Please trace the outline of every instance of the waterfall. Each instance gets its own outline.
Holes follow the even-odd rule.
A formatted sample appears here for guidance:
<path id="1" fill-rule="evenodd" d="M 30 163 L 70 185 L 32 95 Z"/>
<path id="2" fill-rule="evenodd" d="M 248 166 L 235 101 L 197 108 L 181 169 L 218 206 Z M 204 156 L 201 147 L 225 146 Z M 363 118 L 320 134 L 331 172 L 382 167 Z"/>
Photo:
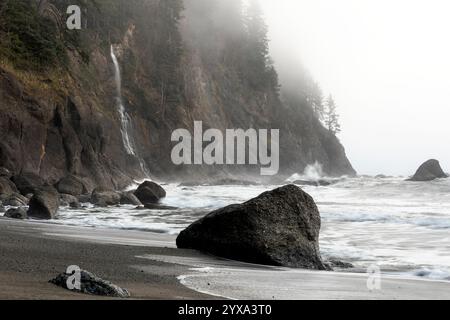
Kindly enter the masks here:
<path id="1" fill-rule="evenodd" d="M 132 124 L 131 119 L 124 106 L 122 98 L 122 83 L 120 66 L 116 55 L 114 49 L 113 45 L 111 45 L 111 57 L 114 64 L 115 70 L 115 78 L 117 94 L 116 98 L 117 104 L 117 108 L 120 116 L 121 128 L 121 133 L 124 146 L 128 154 L 134 156 L 139 160 L 140 166 L 143 172 L 149 177 L 148 170 L 143 159 L 139 157 L 135 147 L 135 143 L 133 137 L 131 136 L 132 130 Z"/>
<path id="2" fill-rule="evenodd" d="M 129 116 L 124 107 L 122 99 L 122 86 L 120 66 L 119 65 L 118 60 L 115 54 L 113 46 L 111 44 L 111 56 L 114 64 L 115 70 L 115 78 L 117 94 L 116 101 L 117 99 L 117 105 L 120 116 L 121 126 L 121 132 L 122 136 L 123 144 L 128 154 L 136 156 L 135 148 L 130 137 L 131 127 L 131 120 Z"/>

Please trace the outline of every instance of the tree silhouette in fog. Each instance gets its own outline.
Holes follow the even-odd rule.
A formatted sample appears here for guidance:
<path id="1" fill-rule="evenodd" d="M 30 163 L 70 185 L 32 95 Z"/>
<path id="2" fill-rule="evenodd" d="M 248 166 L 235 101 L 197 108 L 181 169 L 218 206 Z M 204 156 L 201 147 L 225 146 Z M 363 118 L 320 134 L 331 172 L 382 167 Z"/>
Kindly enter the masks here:
<path id="1" fill-rule="evenodd" d="M 325 123 L 328 130 L 334 134 L 340 133 L 341 132 L 341 128 L 339 120 L 339 116 L 337 113 L 337 107 L 332 95 L 330 95 L 327 100 L 326 104 L 325 119 Z"/>

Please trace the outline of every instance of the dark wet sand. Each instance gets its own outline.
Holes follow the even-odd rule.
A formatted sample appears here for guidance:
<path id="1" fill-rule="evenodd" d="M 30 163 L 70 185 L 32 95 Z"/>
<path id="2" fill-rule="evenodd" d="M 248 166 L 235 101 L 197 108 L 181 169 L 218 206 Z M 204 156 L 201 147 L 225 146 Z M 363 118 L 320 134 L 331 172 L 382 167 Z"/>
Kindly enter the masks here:
<path id="1" fill-rule="evenodd" d="M 135 231 L 84 228 L 26 221 L 17 221 L 0 218 L 0 299 L 102 299 L 98 297 L 74 293 L 57 287 L 47 282 L 72 265 L 76 265 L 129 290 L 133 299 L 189 299 L 214 299 L 218 296 L 242 299 L 297 299 L 301 300 L 316 299 L 361 299 L 365 300 L 378 299 L 431 299 L 435 300 L 450 299 L 450 282 L 436 281 L 427 281 L 382 275 L 382 290 L 369 290 L 367 286 L 367 274 L 325 272 L 258 266 L 221 259 L 196 252 L 176 249 L 174 236 Z M 180 285 L 180 275 L 184 285 Z"/>
<path id="2" fill-rule="evenodd" d="M 132 232 L 120 232 L 75 228 L 30 222 L 15 221 L 0 218 L 0 299 L 102 299 L 98 297 L 76 293 L 59 288 L 47 282 L 71 265 L 76 265 L 129 290 L 133 299 L 208 299 L 212 297 L 193 291 L 181 285 L 176 277 L 186 272 L 187 267 L 137 258 L 136 257 L 148 254 L 171 255 L 176 251 L 178 256 L 184 252 L 173 248 L 169 237 L 167 241 L 167 248 L 152 248 L 152 235 L 148 235 L 148 240 L 145 234 Z"/>

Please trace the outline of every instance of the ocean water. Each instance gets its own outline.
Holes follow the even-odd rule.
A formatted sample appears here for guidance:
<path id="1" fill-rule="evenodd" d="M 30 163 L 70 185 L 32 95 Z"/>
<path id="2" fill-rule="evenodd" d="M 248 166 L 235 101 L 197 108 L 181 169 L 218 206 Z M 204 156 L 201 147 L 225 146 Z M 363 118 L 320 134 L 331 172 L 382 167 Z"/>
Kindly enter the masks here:
<path id="1" fill-rule="evenodd" d="M 356 178 L 342 178 L 330 186 L 318 187 L 301 187 L 315 199 L 322 216 L 322 227 L 320 241 L 321 251 L 324 258 L 332 258 L 350 262 L 355 265 L 354 272 L 365 272 L 368 267 L 377 265 L 383 273 L 450 281 L 450 179 L 446 179 L 423 183 L 407 182 L 404 177 L 387 178 L 360 177 Z M 279 187 L 275 185 L 255 186 L 211 186 L 181 187 L 176 184 L 163 185 L 168 195 L 162 204 L 177 207 L 176 210 L 159 210 L 137 209 L 133 206 L 105 208 L 96 208 L 92 206 L 76 210 L 62 209 L 56 223 L 101 228 L 109 228 L 164 233 L 176 235 L 191 223 L 213 210 L 234 203 L 242 203 L 264 192 Z M 293 176 L 290 180 L 312 177 Z"/>

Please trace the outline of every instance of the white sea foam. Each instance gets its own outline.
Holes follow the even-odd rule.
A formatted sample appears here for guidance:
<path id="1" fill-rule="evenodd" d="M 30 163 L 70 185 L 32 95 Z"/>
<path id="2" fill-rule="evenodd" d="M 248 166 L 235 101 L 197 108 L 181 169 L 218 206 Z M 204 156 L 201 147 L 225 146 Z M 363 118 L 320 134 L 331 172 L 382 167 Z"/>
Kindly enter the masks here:
<path id="1" fill-rule="evenodd" d="M 434 269 L 426 268 L 422 268 L 422 269 L 414 271 L 413 274 L 414 276 L 421 277 L 434 280 L 440 280 L 444 279 L 450 281 L 450 268 L 441 269 L 433 268 Z"/>
<path id="2" fill-rule="evenodd" d="M 441 180 L 425 183 L 407 182 L 402 178 L 391 178 L 379 179 L 367 177 L 342 179 L 328 187 L 302 187 L 316 199 L 322 218 L 322 226 L 320 244 L 323 255 L 327 258 L 336 258 L 351 262 L 358 268 L 364 268 L 375 263 L 381 265 L 382 270 L 397 272 L 406 272 L 412 275 L 431 278 L 449 279 L 447 274 L 434 271 L 426 275 L 416 274 L 418 270 L 443 270 L 450 269 L 450 180 Z M 131 206 L 116 208 L 99 209 L 91 206 L 83 210 L 62 210 L 58 222 L 80 226 L 101 227 L 176 234 L 194 221 L 214 210 L 235 203 L 241 203 L 278 186 L 215 186 L 181 187 L 176 184 L 163 185 L 168 195 L 162 204 L 180 208 L 175 210 L 137 210 Z"/>
<path id="3" fill-rule="evenodd" d="M 323 169 L 322 165 L 318 162 L 313 163 L 315 164 L 311 164 L 306 167 L 302 175 L 297 173 L 288 178 L 286 181 L 291 182 L 298 180 L 313 181 L 317 181 L 323 178 L 324 178 Z"/>

